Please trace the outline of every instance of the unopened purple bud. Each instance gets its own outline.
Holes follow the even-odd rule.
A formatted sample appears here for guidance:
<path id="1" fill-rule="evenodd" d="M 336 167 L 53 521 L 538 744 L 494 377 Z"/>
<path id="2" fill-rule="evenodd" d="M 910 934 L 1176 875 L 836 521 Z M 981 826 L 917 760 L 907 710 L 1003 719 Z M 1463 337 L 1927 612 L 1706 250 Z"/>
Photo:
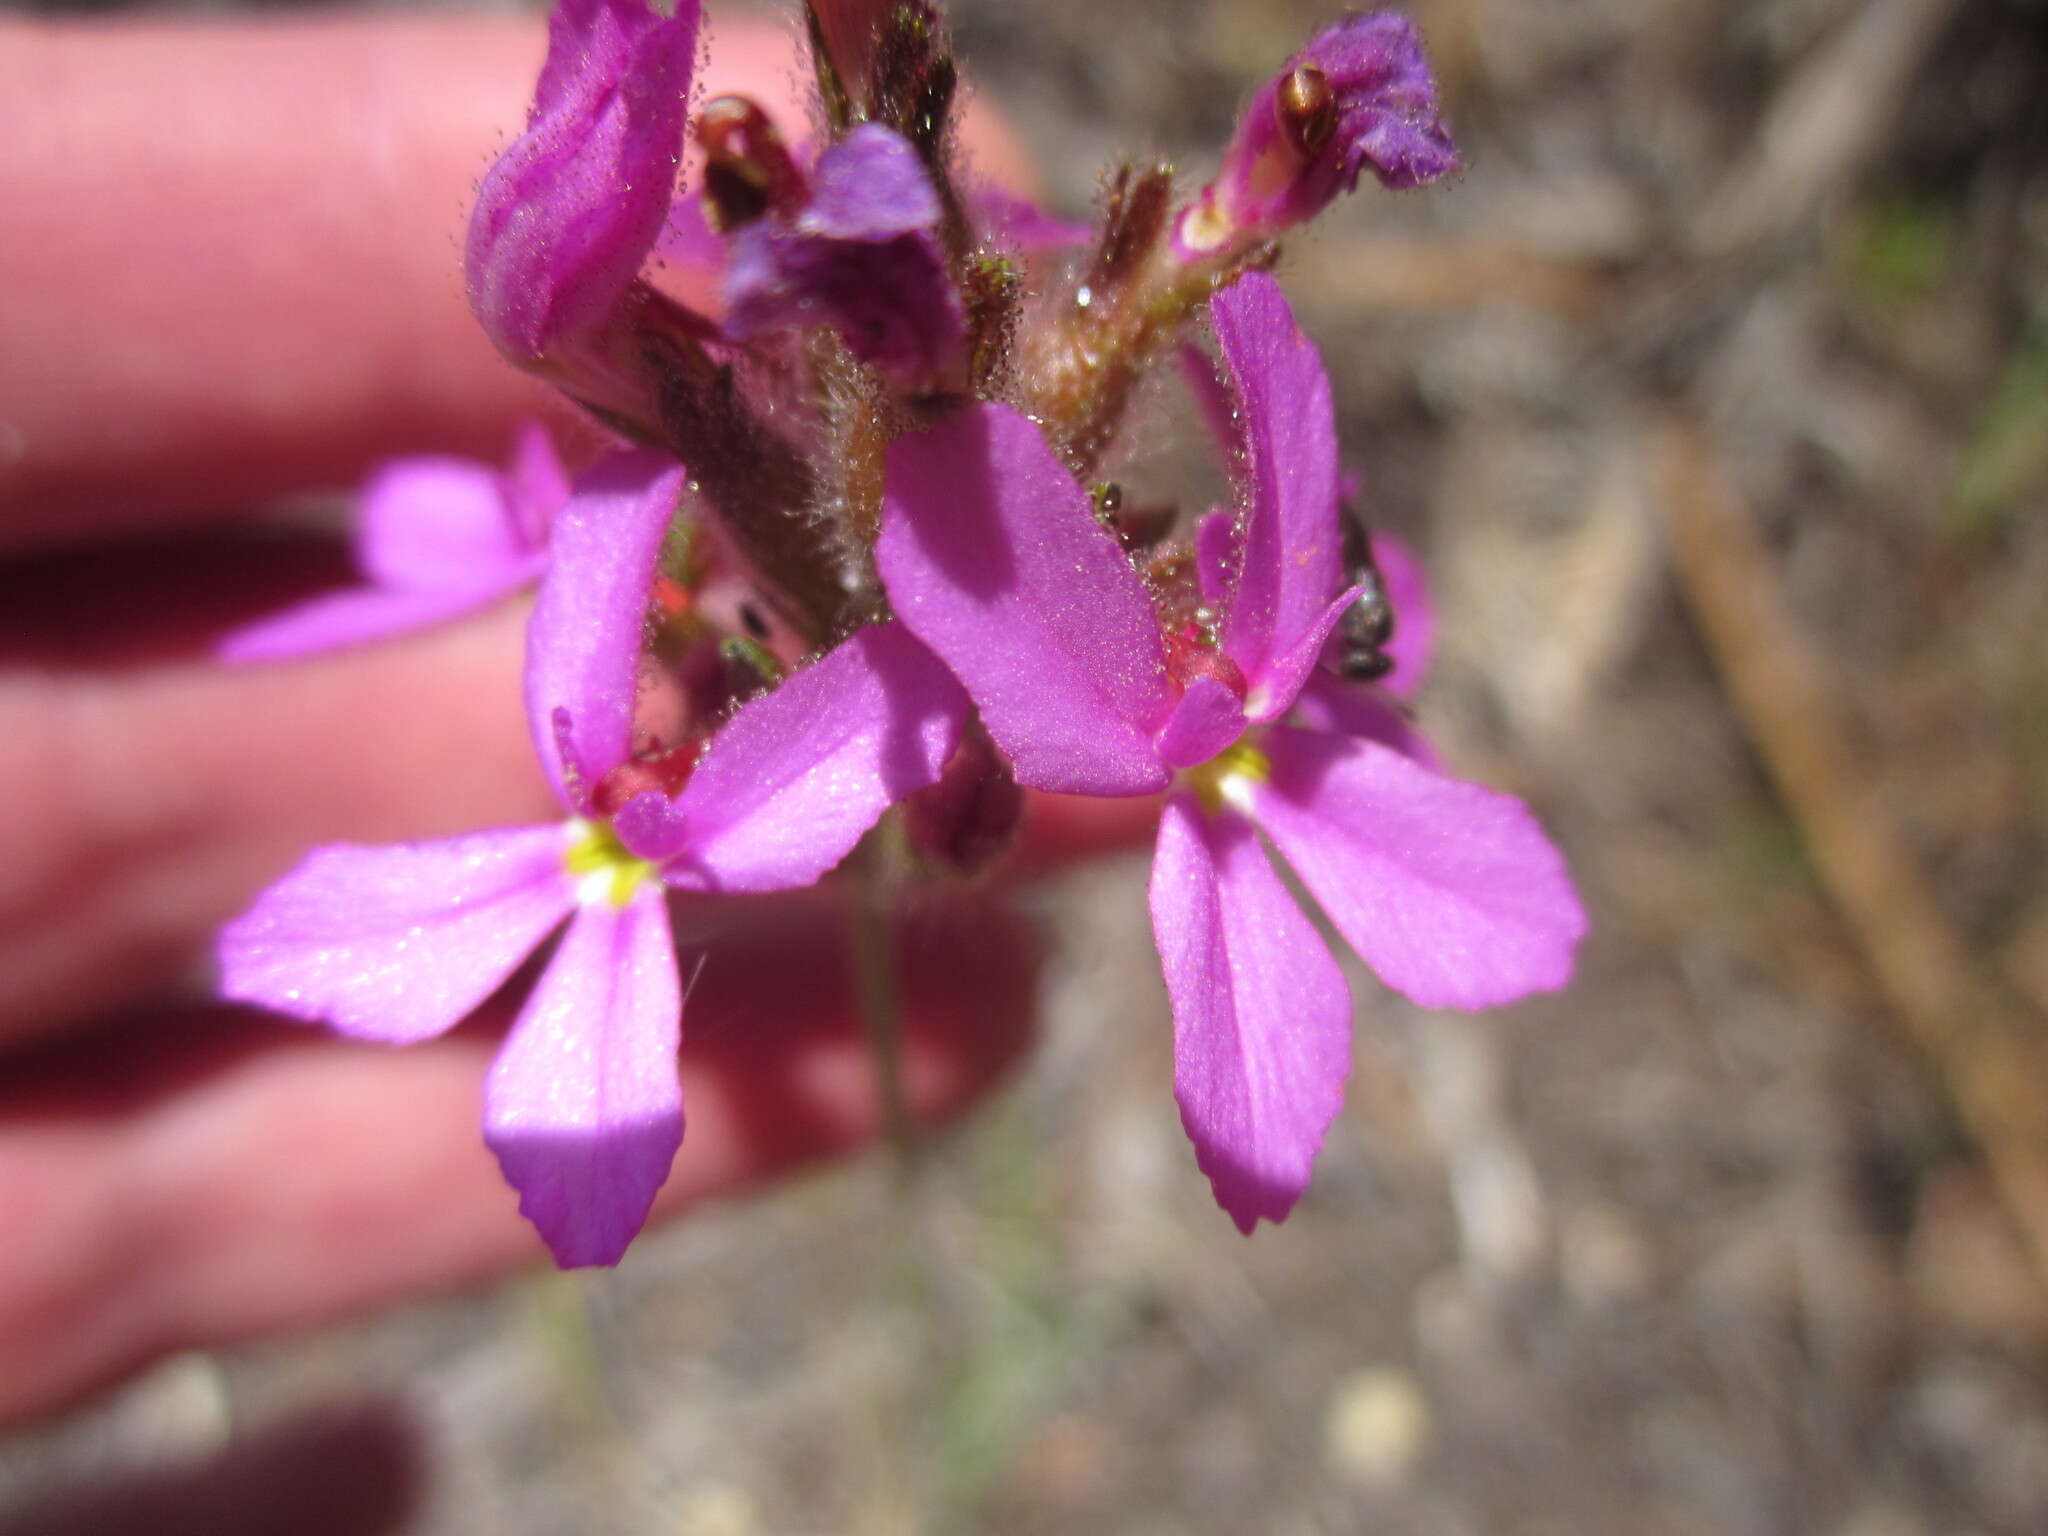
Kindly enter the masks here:
<path id="1" fill-rule="evenodd" d="M 826 150 L 819 160 L 811 199 L 797 220 L 804 234 L 845 241 L 882 241 L 907 233 L 932 230 L 943 214 L 939 195 L 915 150 L 901 135 L 880 124 L 865 124 Z"/>
<path id="2" fill-rule="evenodd" d="M 678 0 L 675 16 L 665 16 L 644 0 L 561 0 L 551 20 L 549 50 L 526 129 L 485 176 L 468 232 L 465 265 L 471 307 L 497 347 L 516 361 L 534 364 L 568 340 L 600 328 L 630 289 L 667 216 L 679 164 L 700 12 L 699 0 Z"/>
<path id="3" fill-rule="evenodd" d="M 888 128 L 872 123 L 861 126 L 820 156 L 807 203 L 794 219 L 766 218 L 743 228 L 734 239 L 726 279 L 726 330 L 740 340 L 778 329 L 826 325 L 836 329 L 855 356 L 907 389 L 929 389 L 959 382 L 965 366 L 967 331 L 964 308 L 933 233 L 943 213 L 939 196 L 912 145 Z"/>
<path id="4" fill-rule="evenodd" d="M 1175 238 L 1184 255 L 1200 255 L 1230 244 L 1271 237 L 1314 216 L 1339 194 L 1353 189 L 1367 167 L 1390 189 L 1423 186 L 1459 168 L 1459 155 L 1438 114 L 1437 93 L 1412 22 L 1399 12 L 1384 11 L 1349 18 L 1321 34 L 1253 97 L 1228 148 L 1218 178 L 1183 216 Z"/>

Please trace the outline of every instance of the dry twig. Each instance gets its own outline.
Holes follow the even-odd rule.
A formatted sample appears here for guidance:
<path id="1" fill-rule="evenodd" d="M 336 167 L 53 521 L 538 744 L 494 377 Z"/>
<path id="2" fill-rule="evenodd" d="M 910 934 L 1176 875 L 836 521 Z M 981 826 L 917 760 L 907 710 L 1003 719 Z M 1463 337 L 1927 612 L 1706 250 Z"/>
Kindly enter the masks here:
<path id="1" fill-rule="evenodd" d="M 1957 8 L 1958 0 L 1871 0 L 1781 85 L 1751 146 L 1701 208 L 1694 226 L 1694 244 L 1706 255 L 1727 254 L 1787 231 L 1845 183 L 1876 153 L 1899 118 L 1898 106 L 1927 52 Z"/>
<path id="2" fill-rule="evenodd" d="M 1674 418 L 1660 425 L 1654 446 L 1680 582 L 1738 710 L 1811 853 L 1820 876 L 1869 961 L 1880 987 L 1916 1045 L 1930 1058 L 2009 1204 L 2044 1282 L 2048 1282 L 2048 1068 L 2013 1004 L 1984 977 L 1907 853 L 1852 752 L 1818 660 L 1788 610 L 1752 517 L 1697 426 Z"/>

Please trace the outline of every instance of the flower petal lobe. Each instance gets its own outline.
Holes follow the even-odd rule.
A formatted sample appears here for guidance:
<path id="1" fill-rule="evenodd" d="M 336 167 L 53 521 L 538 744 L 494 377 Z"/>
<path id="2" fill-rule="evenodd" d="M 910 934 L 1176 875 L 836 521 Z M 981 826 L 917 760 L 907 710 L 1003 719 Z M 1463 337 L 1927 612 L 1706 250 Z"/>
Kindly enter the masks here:
<path id="1" fill-rule="evenodd" d="M 501 985 L 568 912 L 574 898 L 563 864 L 564 834 L 559 825 L 481 833 L 439 842 L 373 847 L 343 844 L 317 849 L 223 930 L 219 945 L 223 994 L 360 1038 L 402 1044 L 434 1037 L 457 1024 Z"/>
<path id="2" fill-rule="evenodd" d="M 536 1226 L 561 1268 L 616 1264 L 641 1227 L 675 1156 L 683 1135 L 683 1108 L 676 1059 L 682 1011 L 677 962 L 661 886 L 650 882 L 622 909 L 602 900 L 582 907 L 498 1054 L 485 1088 L 485 1139 L 520 1198 L 520 1211 Z"/>
<path id="3" fill-rule="evenodd" d="M 1051 791 L 1113 795 L 1148 794 L 1168 780 L 1151 741 L 1171 706 L 1157 622 L 1143 582 L 1032 422 L 1005 406 L 985 404 L 955 413 L 921 435 L 902 438 L 890 449 L 878 567 L 900 619 L 944 660 L 972 695 L 994 739 L 1011 758 L 1019 783 Z"/>
<path id="4" fill-rule="evenodd" d="M 550 559 L 528 628 L 525 685 L 526 704 L 537 753 L 564 806 L 581 811 L 570 785 L 591 785 L 629 756 L 640 653 L 650 592 L 664 538 L 680 499 L 684 472 L 673 460 L 648 452 L 618 453 L 587 470 L 557 517 Z M 558 733 L 556 712 L 567 712 L 568 727 Z"/>
<path id="5" fill-rule="evenodd" d="M 1337 439 L 1329 379 L 1313 344 L 1299 331 L 1277 283 L 1267 274 L 1254 271 L 1210 300 L 1210 314 L 1235 394 L 1245 449 L 1246 498 L 1233 577 L 1222 622 L 1222 649 L 1241 667 L 1254 690 L 1274 701 L 1268 715 L 1286 707 L 1301 679 L 1281 675 L 1283 663 L 1320 621 L 1342 581 Z"/>
<path id="6" fill-rule="evenodd" d="M 1426 1007 L 1481 1008 L 1561 986 L 1568 980 L 1586 921 L 1561 857 L 1520 800 L 1438 775 L 1394 750 L 1368 740 L 1281 728 L 1265 737 L 1272 776 L 1253 790 L 1252 813 L 1349 943 L 1388 985 Z"/>
<path id="7" fill-rule="evenodd" d="M 1207 816 L 1191 796 L 1176 793 L 1164 807 L 1150 889 L 1151 915 L 1175 1019 L 1176 1097 L 1201 1170 L 1210 1178 L 1218 1202 L 1247 1235 L 1259 1219 L 1282 1221 L 1309 1183 L 1313 1160 L 1340 1105 L 1351 1054 L 1351 1004 L 1342 972 L 1275 872 L 1251 827 L 1232 813 Z"/>
<path id="8" fill-rule="evenodd" d="M 807 885 L 838 863 L 893 802 L 938 780 L 957 744 L 968 709 L 967 697 L 940 661 L 901 624 L 868 625 L 817 662 L 743 707 L 716 737 L 676 801 L 659 854 L 674 858 L 663 874 L 672 883 L 710 891 L 766 891 Z"/>

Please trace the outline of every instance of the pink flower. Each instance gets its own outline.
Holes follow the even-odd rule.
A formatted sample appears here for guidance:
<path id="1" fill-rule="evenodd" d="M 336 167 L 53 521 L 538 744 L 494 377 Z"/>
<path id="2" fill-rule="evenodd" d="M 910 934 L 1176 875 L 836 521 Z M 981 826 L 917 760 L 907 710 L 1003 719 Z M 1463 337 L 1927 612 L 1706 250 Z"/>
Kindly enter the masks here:
<path id="1" fill-rule="evenodd" d="M 711 742 L 678 795 L 653 790 L 633 760 L 635 703 L 649 593 L 685 472 L 655 454 L 615 455 L 581 478 L 556 523 L 553 556 L 529 628 L 525 694 L 536 747 L 568 821 L 397 846 L 318 848 L 222 933 L 223 992 L 361 1039 L 403 1044 L 438 1036 L 472 1012 L 566 921 L 567 931 L 513 1025 L 485 1085 L 484 1137 L 560 1265 L 615 1264 L 642 1223 L 683 1136 L 683 1109 L 675 1066 L 682 1002 L 664 889 L 743 892 L 805 887 L 837 863 L 891 802 L 936 780 L 953 751 L 968 706 L 947 672 L 900 625 L 871 625 L 738 711 Z"/>
<path id="2" fill-rule="evenodd" d="M 1184 254 L 1200 254 L 1227 245 L 1274 237 L 1315 216 L 1340 193 L 1351 191 L 1367 167 L 1388 188 L 1407 189 L 1427 184 L 1459 168 L 1458 153 L 1438 114 L 1436 89 L 1412 21 L 1396 11 L 1379 11 L 1347 18 L 1322 32 L 1255 95 L 1240 119 L 1217 179 L 1185 215 L 1175 238 Z"/>
<path id="3" fill-rule="evenodd" d="M 1243 431 L 1243 511 L 1199 541 L 1219 613 L 1213 645 L 1180 633 L 1163 641 L 1152 595 L 1031 421 L 1002 405 L 980 404 L 892 447 L 877 564 L 899 617 L 955 671 L 1024 785 L 1071 793 L 1132 796 L 1166 789 L 1151 890 L 1151 911 L 1176 1023 L 1176 1095 L 1200 1165 L 1238 1226 L 1284 1218 L 1306 1186 L 1314 1155 L 1339 1107 L 1350 1056 L 1351 1000 L 1339 967 L 1270 865 L 1260 834 L 1286 859 L 1335 927 L 1388 985 L 1425 1006 L 1484 1007 L 1564 984 L 1586 923 L 1560 856 L 1518 800 L 1442 776 L 1416 759 L 1413 733 L 1392 706 L 1317 669 L 1329 634 L 1359 590 L 1343 588 L 1336 437 L 1327 376 L 1272 279 L 1256 272 L 1215 297 L 1210 308 Z"/>
<path id="4" fill-rule="evenodd" d="M 520 431 L 504 471 L 470 460 L 437 455 L 394 459 L 376 469 L 361 493 L 355 554 L 367 585 L 321 596 L 224 636 L 217 653 L 225 660 L 240 662 L 288 659 L 388 637 L 460 617 L 538 580 L 545 566 L 548 524 L 570 494 L 567 476 L 542 426 L 529 421 Z"/>

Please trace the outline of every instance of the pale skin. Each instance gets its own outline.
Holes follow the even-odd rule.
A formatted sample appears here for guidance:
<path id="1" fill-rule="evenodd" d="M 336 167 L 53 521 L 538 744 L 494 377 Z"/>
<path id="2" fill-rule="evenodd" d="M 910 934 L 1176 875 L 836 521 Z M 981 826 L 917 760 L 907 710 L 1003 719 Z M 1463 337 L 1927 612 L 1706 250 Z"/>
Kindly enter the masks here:
<path id="1" fill-rule="evenodd" d="M 543 44 L 534 21 L 340 17 L 250 23 L 5 24 L 0 30 L 0 685 L 0 1309 L 0 1424 L 51 1411 L 169 1351 L 299 1328 L 534 1263 L 541 1251 L 478 1137 L 478 1085 L 496 1041 L 486 1018 L 427 1048 L 371 1049 L 207 1003 L 203 962 L 213 930 L 314 843 L 430 837 L 554 815 L 530 748 L 517 686 L 523 602 L 413 638 L 301 664 L 228 671 L 206 660 L 207 637 L 335 569 L 331 547 L 250 535 L 249 510 L 288 493 L 350 485 L 379 456 L 431 448 L 497 458 L 521 414 L 568 415 L 491 352 L 462 301 L 459 244 L 474 181 L 522 119 Z M 688 1138 L 657 1212 L 668 1215 L 872 1138 L 877 1099 L 843 964 L 845 927 L 829 898 L 808 894 L 701 913 L 712 959 L 689 1006 L 683 1062 Z M 921 1119 L 956 1113 L 999 1077 L 1029 1038 L 1033 947 L 999 909 L 947 894 L 907 973 L 907 1095 Z M 748 90 L 775 108 L 794 87 L 787 31 L 724 23 L 713 34 L 709 90 Z M 1040 868 L 1123 840 L 1145 823 L 1144 805 L 1039 805 L 1025 863 Z M 1021 156 L 984 113 L 968 134 L 982 169 L 1021 184 Z"/>

